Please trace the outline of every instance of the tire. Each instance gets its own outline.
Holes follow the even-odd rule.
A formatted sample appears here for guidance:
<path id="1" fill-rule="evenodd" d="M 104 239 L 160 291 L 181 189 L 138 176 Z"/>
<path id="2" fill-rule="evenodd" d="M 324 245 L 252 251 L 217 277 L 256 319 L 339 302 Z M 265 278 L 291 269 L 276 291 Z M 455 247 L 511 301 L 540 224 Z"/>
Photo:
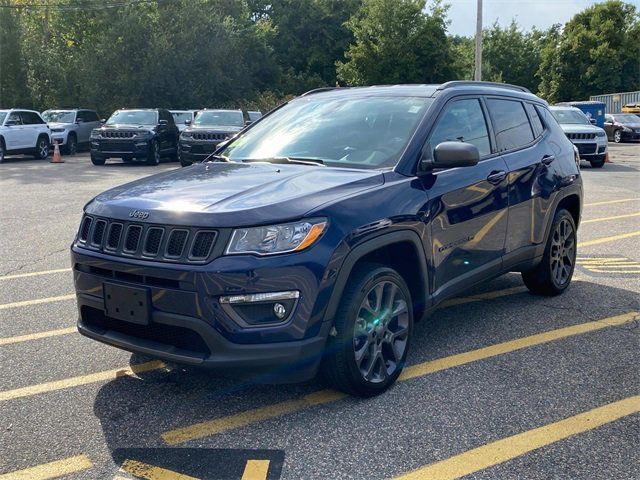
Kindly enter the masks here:
<path id="1" fill-rule="evenodd" d="M 156 139 L 152 139 L 149 145 L 149 152 L 146 161 L 147 165 L 157 166 L 160 162 L 160 154 L 159 145 Z"/>
<path id="2" fill-rule="evenodd" d="M 531 292 L 538 295 L 553 296 L 563 293 L 569 286 L 574 272 L 577 247 L 577 239 L 575 223 L 571 214 L 566 209 L 560 209 L 555 214 L 541 263 L 533 269 L 522 273 L 524 283 Z"/>
<path id="3" fill-rule="evenodd" d="M 335 334 L 329 337 L 321 368 L 324 377 L 336 388 L 349 394 L 365 397 L 377 395 L 383 392 L 393 384 L 401 373 L 405 363 L 413 327 L 413 311 L 410 293 L 404 280 L 395 270 L 381 265 L 365 263 L 359 266 L 352 273 L 342 296 L 336 315 L 334 324 Z M 395 314 L 389 315 L 389 306 Z"/>
<path id="4" fill-rule="evenodd" d="M 97 156 L 93 154 L 91 154 L 91 161 L 93 165 L 100 166 L 105 164 L 106 158 Z"/>
<path id="5" fill-rule="evenodd" d="M 170 158 L 172 162 L 176 162 L 180 161 L 180 149 L 179 144 L 180 143 L 176 142 L 175 149 L 170 155 Z"/>
<path id="6" fill-rule="evenodd" d="M 4 142 L 1 138 L 0 141 L 0 163 L 3 163 L 5 158 L 5 147 Z"/>
<path id="7" fill-rule="evenodd" d="M 187 167 L 193 164 L 193 162 L 184 158 L 182 154 L 180 156 L 180 163 L 182 167 Z"/>
<path id="8" fill-rule="evenodd" d="M 603 158 L 594 160 L 590 160 L 591 167 L 594 168 L 601 168 L 604 166 L 605 162 L 604 156 Z"/>
<path id="9" fill-rule="evenodd" d="M 616 143 L 621 143 L 622 141 L 622 132 L 619 128 L 618 130 L 615 130 L 613 134 L 613 141 Z"/>
<path id="10" fill-rule="evenodd" d="M 122 158 L 122 159 L 124 163 L 132 163 L 133 161 L 133 157 L 127 156 L 126 156 Z"/>
<path id="11" fill-rule="evenodd" d="M 75 134 L 70 133 L 67 138 L 67 142 L 64 149 L 65 153 L 66 154 L 71 156 L 76 154 L 77 152 L 78 145 L 77 138 Z"/>
<path id="12" fill-rule="evenodd" d="M 38 139 L 36 145 L 34 155 L 34 159 L 46 159 L 49 154 L 49 140 L 45 135 L 41 135 Z"/>

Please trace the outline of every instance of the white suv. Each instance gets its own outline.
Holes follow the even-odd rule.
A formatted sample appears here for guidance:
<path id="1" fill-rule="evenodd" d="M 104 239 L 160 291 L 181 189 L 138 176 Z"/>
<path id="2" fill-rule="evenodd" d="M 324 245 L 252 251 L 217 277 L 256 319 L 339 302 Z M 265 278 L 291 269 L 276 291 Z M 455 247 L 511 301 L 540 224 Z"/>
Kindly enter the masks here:
<path id="1" fill-rule="evenodd" d="M 12 109 L 8 110 L 0 110 L 0 163 L 3 162 L 6 154 L 14 154 L 25 153 L 32 154 L 38 159 L 43 159 L 48 156 L 51 142 L 51 136 L 49 127 L 37 111 L 18 109 Z"/>
<path id="2" fill-rule="evenodd" d="M 57 142 L 64 153 L 72 155 L 76 153 L 79 146 L 83 145 L 88 146 L 90 143 L 90 137 L 92 130 L 101 126 L 101 121 L 96 111 L 85 109 L 57 109 L 42 112 L 42 116 L 49 126 L 51 130 L 52 142 Z"/>

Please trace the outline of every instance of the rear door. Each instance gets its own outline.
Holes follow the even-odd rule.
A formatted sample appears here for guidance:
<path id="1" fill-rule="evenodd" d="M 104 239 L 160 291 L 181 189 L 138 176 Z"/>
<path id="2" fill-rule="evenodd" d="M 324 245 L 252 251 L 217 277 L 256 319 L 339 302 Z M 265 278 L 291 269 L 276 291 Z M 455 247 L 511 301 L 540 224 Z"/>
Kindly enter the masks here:
<path id="1" fill-rule="evenodd" d="M 550 197 L 555 182 L 554 171 L 555 153 L 552 148 L 552 143 L 546 139 L 548 132 L 541 118 L 539 107 L 532 103 L 513 98 L 497 97 L 488 97 L 486 102 L 495 134 L 497 148 L 506 163 L 509 173 L 508 179 L 509 199 L 509 218 L 505 254 L 505 268 L 531 258 L 532 248 L 544 241 L 545 212 L 550 206 Z"/>
<path id="2" fill-rule="evenodd" d="M 4 136 L 7 150 L 11 150 L 28 148 L 28 135 L 25 130 L 20 113 L 17 110 L 9 113 L 8 117 L 5 122 L 6 132 Z"/>
<path id="3" fill-rule="evenodd" d="M 464 96 L 452 99 L 445 106 L 439 116 L 425 146 L 425 155 L 433 155 L 433 151 L 438 144 L 445 141 L 461 141 L 475 144 L 482 156 L 477 166 L 437 170 L 421 178 L 430 200 L 429 221 L 432 233 L 433 283 L 434 300 L 438 302 L 442 298 L 458 293 L 476 282 L 501 270 L 507 226 L 508 198 L 507 168 L 503 159 L 495 153 L 485 107 L 481 98 Z"/>
<path id="4" fill-rule="evenodd" d="M 39 134 L 45 130 L 42 127 L 45 122 L 36 113 L 28 111 L 22 111 L 20 115 L 21 115 L 24 131 L 26 146 L 22 148 L 35 148 Z"/>

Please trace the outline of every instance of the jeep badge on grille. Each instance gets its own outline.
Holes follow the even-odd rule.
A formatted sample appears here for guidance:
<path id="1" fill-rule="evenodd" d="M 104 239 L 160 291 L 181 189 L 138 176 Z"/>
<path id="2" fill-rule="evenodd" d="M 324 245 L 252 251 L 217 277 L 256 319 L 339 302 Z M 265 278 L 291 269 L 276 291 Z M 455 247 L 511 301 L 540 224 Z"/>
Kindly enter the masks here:
<path id="1" fill-rule="evenodd" d="M 129 212 L 129 217 L 138 219 L 143 220 L 149 217 L 149 212 L 147 211 L 137 210 L 133 210 Z"/>

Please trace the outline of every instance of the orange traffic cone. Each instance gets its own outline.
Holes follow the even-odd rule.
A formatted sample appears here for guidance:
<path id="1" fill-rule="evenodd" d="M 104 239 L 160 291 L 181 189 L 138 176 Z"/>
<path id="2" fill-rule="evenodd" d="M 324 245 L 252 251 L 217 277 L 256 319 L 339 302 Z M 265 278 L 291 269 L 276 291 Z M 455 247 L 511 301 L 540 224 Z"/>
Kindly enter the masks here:
<path id="1" fill-rule="evenodd" d="M 53 155 L 50 161 L 50 163 L 64 163 L 64 161 L 61 156 L 58 141 L 54 142 L 54 150 Z"/>
<path id="2" fill-rule="evenodd" d="M 609 158 L 609 154 L 607 151 L 605 154 L 605 163 L 613 163 Z"/>

